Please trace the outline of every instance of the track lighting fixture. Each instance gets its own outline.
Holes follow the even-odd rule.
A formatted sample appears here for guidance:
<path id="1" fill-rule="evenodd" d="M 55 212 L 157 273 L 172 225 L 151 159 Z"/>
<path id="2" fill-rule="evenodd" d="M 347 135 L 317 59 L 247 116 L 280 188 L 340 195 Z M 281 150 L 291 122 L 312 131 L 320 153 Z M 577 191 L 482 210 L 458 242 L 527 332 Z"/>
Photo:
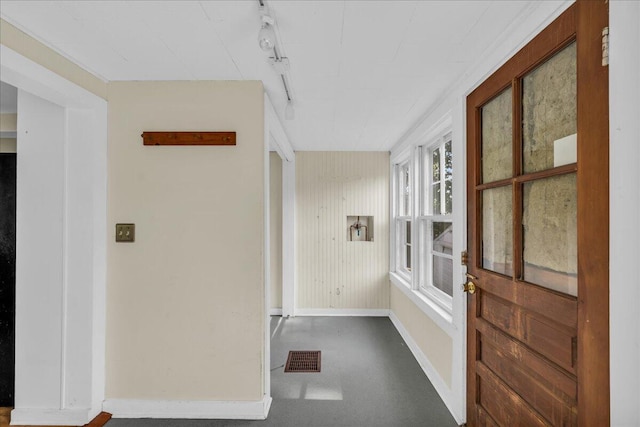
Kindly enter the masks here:
<path id="1" fill-rule="evenodd" d="M 286 97 L 286 104 L 284 114 L 286 120 L 293 120 L 295 115 L 293 103 L 293 99 L 288 78 L 288 73 L 290 68 L 289 59 L 283 55 L 277 40 L 275 29 L 275 20 L 271 15 L 265 0 L 258 0 L 260 11 L 261 20 L 262 24 L 258 36 L 259 47 L 264 51 L 270 53 L 268 60 L 273 69 L 280 75 Z"/>
<path id="2" fill-rule="evenodd" d="M 274 28 L 273 30 L 274 20 L 268 15 L 262 15 L 262 25 L 258 36 L 258 40 L 260 48 L 265 51 L 270 51 L 274 49 L 276 45 L 276 38 Z"/>
<path id="3" fill-rule="evenodd" d="M 275 69 L 277 73 L 282 75 L 286 74 L 289 70 L 290 69 L 289 60 L 287 57 L 275 57 L 275 56 L 269 58 L 269 62 L 271 66 Z M 275 50 L 274 53 L 276 53 Z"/>

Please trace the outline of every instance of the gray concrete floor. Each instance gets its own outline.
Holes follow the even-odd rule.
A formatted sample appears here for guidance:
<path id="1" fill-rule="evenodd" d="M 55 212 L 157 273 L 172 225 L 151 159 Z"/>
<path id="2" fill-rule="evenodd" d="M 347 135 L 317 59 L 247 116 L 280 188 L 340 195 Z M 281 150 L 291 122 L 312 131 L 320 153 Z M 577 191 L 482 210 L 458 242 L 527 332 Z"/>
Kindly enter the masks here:
<path id="1" fill-rule="evenodd" d="M 388 318 L 350 317 L 305 317 L 289 318 L 273 317 L 271 323 L 272 336 L 271 347 L 271 389 L 273 400 L 268 419 L 263 421 L 205 420 L 112 419 L 106 427 L 156 426 L 161 427 L 273 426 L 364 427 L 456 426 L 456 423 L 399 334 Z M 322 373 L 284 373 L 284 366 L 289 350 L 322 350 Z"/>

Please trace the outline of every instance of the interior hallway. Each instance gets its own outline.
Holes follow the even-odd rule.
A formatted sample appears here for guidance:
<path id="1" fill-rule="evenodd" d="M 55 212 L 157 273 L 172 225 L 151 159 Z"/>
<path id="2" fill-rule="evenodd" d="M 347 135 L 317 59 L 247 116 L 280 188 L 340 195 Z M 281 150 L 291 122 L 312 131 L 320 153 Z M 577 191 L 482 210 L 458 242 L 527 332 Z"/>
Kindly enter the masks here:
<path id="1" fill-rule="evenodd" d="M 386 427 L 436 426 L 444 427 L 457 425 L 389 318 L 361 317 L 301 317 L 291 318 L 271 317 L 271 339 L 271 385 L 273 401 L 268 419 L 264 421 L 125 419 L 112 419 L 106 427 L 158 426 L 163 427 L 260 426 L 297 427 L 301 426 Z M 284 366 L 289 350 L 318 350 L 322 352 L 320 373 L 284 373 Z"/>

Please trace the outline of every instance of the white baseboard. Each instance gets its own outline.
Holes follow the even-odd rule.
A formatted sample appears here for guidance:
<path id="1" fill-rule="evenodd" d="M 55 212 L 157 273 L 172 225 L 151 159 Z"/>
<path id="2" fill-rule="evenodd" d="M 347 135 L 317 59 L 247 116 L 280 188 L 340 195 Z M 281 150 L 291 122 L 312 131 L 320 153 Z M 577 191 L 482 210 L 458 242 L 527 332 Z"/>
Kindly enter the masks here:
<path id="1" fill-rule="evenodd" d="M 458 424 L 463 424 L 463 422 L 454 409 L 454 404 L 450 388 L 449 387 L 411 336 L 400 320 L 394 312 L 390 311 L 388 316 L 402 337 L 439 395 Z"/>
<path id="2" fill-rule="evenodd" d="M 103 411 L 111 413 L 114 418 L 157 418 L 180 419 L 233 419 L 262 420 L 266 419 L 273 399 L 265 396 L 264 400 L 256 401 L 190 401 L 158 400 L 114 399 L 107 399 L 103 405 Z"/>
<path id="3" fill-rule="evenodd" d="M 295 309 L 295 316 L 351 316 L 374 317 L 389 317 L 389 309 Z"/>
<path id="4" fill-rule="evenodd" d="M 16 408 L 11 411 L 11 425 L 42 425 L 57 426 L 84 425 L 90 422 L 95 416 L 95 411 L 89 408 L 71 409 L 52 409 L 30 408 L 26 409 Z"/>
<path id="5" fill-rule="evenodd" d="M 273 399 L 269 396 L 265 396 L 265 397 L 263 400 L 263 408 L 264 418 L 262 419 L 267 419 L 270 409 Z"/>
<path id="6" fill-rule="evenodd" d="M 270 316 L 282 316 L 282 308 L 271 308 L 269 311 Z"/>

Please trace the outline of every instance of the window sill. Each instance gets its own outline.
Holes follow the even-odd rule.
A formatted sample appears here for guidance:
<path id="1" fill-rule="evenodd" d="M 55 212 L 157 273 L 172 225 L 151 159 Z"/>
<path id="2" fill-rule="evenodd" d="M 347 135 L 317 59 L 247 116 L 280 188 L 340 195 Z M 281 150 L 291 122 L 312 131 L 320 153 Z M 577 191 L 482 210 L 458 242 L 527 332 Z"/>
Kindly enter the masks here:
<path id="1" fill-rule="evenodd" d="M 453 322 L 452 314 L 445 310 L 435 302 L 431 300 L 422 293 L 420 291 L 411 289 L 411 283 L 397 273 L 393 272 L 390 272 L 390 281 L 400 290 L 425 314 L 450 336 L 452 336 L 456 333 L 457 329 Z"/>

